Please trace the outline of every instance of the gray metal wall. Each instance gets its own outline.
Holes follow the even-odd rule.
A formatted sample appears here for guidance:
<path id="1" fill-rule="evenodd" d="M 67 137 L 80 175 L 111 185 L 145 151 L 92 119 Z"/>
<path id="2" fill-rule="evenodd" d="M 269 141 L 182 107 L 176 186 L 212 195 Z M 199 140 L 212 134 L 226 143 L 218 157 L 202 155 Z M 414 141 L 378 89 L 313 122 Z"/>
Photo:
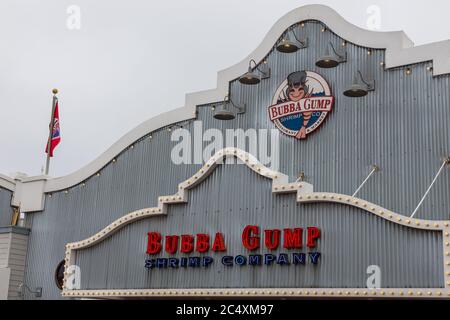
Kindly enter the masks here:
<path id="1" fill-rule="evenodd" d="M 225 165 L 216 170 L 208 180 L 192 192 L 187 205 L 171 206 L 167 217 L 151 218 L 129 225 L 98 246 L 78 251 L 76 263 L 81 269 L 81 287 L 90 289 L 111 288 L 134 288 L 261 287 L 366 287 L 367 275 L 366 270 L 369 265 L 377 265 L 382 269 L 382 287 L 443 287 L 442 238 L 441 232 L 430 232 L 403 227 L 353 207 L 328 204 L 296 205 L 295 195 L 272 195 L 270 180 L 262 178 L 244 166 Z M 228 247 L 225 253 L 206 253 L 217 261 L 209 268 L 154 269 L 149 271 L 143 267 L 146 257 L 147 232 L 157 231 L 163 235 L 208 233 L 212 236 L 218 231 L 223 232 Z M 287 250 L 280 248 L 274 251 L 263 249 L 251 252 L 242 246 L 241 235 L 243 228 L 248 224 L 270 229 L 302 227 L 315 226 L 320 227 L 322 235 L 316 248 L 297 250 Z M 228 267 L 221 265 L 220 258 L 225 255 L 303 252 L 321 252 L 320 263 L 315 266 L 308 261 L 304 266 L 238 266 Z M 169 255 L 163 252 L 150 258 L 164 257 L 203 256 L 197 253 Z M 249 184 L 252 188 L 252 193 L 241 193 Z"/>
<path id="2" fill-rule="evenodd" d="M 3 188 L 0 188 L 0 226 L 8 226 L 11 224 L 12 212 L 11 202 L 12 192 Z"/>
<path id="3" fill-rule="evenodd" d="M 359 193 L 360 197 L 405 215 L 411 213 L 436 173 L 444 156 L 450 154 L 449 127 L 449 75 L 434 77 L 426 68 L 431 63 L 422 63 L 411 66 L 412 74 L 407 76 L 404 68 L 384 70 L 380 63 L 384 58 L 384 50 L 373 50 L 369 56 L 366 49 L 347 43 L 348 61 L 333 69 L 318 69 L 314 63 L 330 40 L 337 46 L 344 41 L 328 31 L 321 33 L 322 24 L 308 21 L 302 31 L 309 39 L 309 47 L 294 54 L 285 54 L 274 51 L 268 55 L 268 63 L 272 70 L 272 77 L 256 86 L 244 86 L 236 81 L 231 84 L 231 94 L 235 102 L 241 101 L 247 103 L 247 112 L 228 122 L 215 120 L 210 105 L 198 108 L 198 117 L 203 123 L 204 129 L 251 128 L 271 129 L 275 126 L 268 120 L 267 113 L 274 91 L 290 72 L 303 69 L 316 71 L 323 75 L 331 85 L 336 101 L 334 109 L 322 125 L 303 142 L 280 134 L 280 171 L 289 175 L 293 181 L 300 171 L 304 171 L 308 182 L 312 183 L 316 191 L 326 191 L 351 194 L 368 174 L 371 164 L 378 164 L 382 170 L 373 176 Z M 65 192 L 57 192 L 47 198 L 44 212 L 29 215 L 32 231 L 30 235 L 26 281 L 29 286 L 43 286 L 43 298 L 59 298 L 59 293 L 53 281 L 55 267 L 63 257 L 65 244 L 91 235 L 115 219 L 133 210 L 156 205 L 157 196 L 176 192 L 177 184 L 192 175 L 201 165 L 175 165 L 170 160 L 171 149 L 176 143 L 170 141 L 171 132 L 164 129 L 142 139 L 102 170 L 101 175 L 89 178 L 84 186 L 80 184 Z M 439 240 L 436 234 L 403 229 L 349 208 L 338 205 L 312 205 L 296 207 L 294 199 L 288 199 L 289 209 L 275 204 L 271 212 L 275 221 L 261 220 L 274 226 L 317 221 L 323 225 L 351 230 L 357 246 L 347 249 L 355 254 L 362 248 L 387 251 L 388 238 L 392 251 L 375 255 L 384 266 L 393 270 L 392 275 L 383 280 L 386 287 L 407 283 L 423 286 L 439 283 L 438 270 L 441 248 L 434 249 Z M 209 190 L 205 209 L 209 212 L 219 198 L 225 203 L 240 203 L 247 201 L 250 209 L 261 205 L 251 195 L 259 189 L 264 195 L 264 203 L 281 201 L 278 196 L 268 194 L 269 187 L 266 182 L 254 183 L 242 179 L 233 189 L 233 195 L 226 194 L 219 183 Z M 450 219 L 450 199 L 449 170 L 445 169 L 415 217 L 430 219 Z M 353 99 L 342 95 L 345 86 L 351 83 L 354 73 L 358 68 L 376 79 L 376 90 L 363 98 Z M 416 253 L 402 255 L 409 244 L 414 244 L 413 248 L 427 246 L 432 260 L 400 265 L 404 269 L 406 278 L 401 278 L 391 259 L 412 259 Z M 137 232 L 149 228 L 150 219 L 129 227 L 110 240 L 117 244 L 135 228 Z M 344 282 L 345 269 L 335 269 L 339 276 L 333 281 L 323 272 L 315 283 L 322 284 L 329 280 L 330 287 Z M 102 270 L 107 262 L 109 244 L 106 242 L 93 250 L 104 247 L 106 252 L 97 252 L 98 264 L 88 267 Z M 215 173 L 213 179 L 222 179 L 224 185 L 228 185 L 237 173 L 244 175 L 237 166 L 229 168 L 230 177 Z M 228 226 L 214 226 L 226 222 L 216 215 L 208 220 L 214 225 L 199 226 L 225 230 Z M 421 267 L 429 268 L 431 276 L 408 278 Z M 129 254 L 140 254 L 144 238 L 139 234 L 133 249 Z M 358 255 L 353 268 L 365 266 L 371 259 Z M 188 214 L 187 207 L 171 208 L 170 215 Z M 86 285 L 97 285 L 104 280 L 93 281 L 89 271 Z M 258 212 L 254 210 L 242 213 L 242 219 L 247 219 Z M 325 237 L 322 242 L 325 265 L 332 253 L 325 254 Z M 354 276 L 348 283 L 360 285 L 361 276 Z M 381 244 L 374 248 L 373 239 L 382 237 Z M 119 260 L 109 268 L 119 269 L 123 260 Z M 170 227 L 173 233 L 183 229 L 176 224 Z M 141 267 L 143 259 L 128 262 Z M 192 130 L 193 123 L 182 123 L 184 128 Z M 123 277 L 117 276 L 117 284 L 124 284 Z M 297 220 L 301 212 L 305 212 L 304 218 Z M 129 277 L 130 284 L 139 278 Z M 198 208 L 200 202 L 195 202 L 192 208 Z M 240 232 L 240 227 L 227 233 Z"/>

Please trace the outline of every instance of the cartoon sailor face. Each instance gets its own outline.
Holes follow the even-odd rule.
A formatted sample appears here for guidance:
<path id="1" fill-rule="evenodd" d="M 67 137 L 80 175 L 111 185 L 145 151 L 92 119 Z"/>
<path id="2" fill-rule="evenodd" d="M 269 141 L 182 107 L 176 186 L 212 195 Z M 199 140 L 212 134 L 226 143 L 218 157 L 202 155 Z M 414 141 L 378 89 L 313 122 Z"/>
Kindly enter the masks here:
<path id="1" fill-rule="evenodd" d="M 304 86 L 299 85 L 297 86 L 295 86 L 289 87 L 288 92 L 288 96 L 291 101 L 298 101 L 304 97 L 305 95 L 305 91 L 303 87 Z"/>
<path id="2" fill-rule="evenodd" d="M 294 102 L 298 101 L 306 96 L 308 92 L 308 88 L 305 83 L 306 81 L 307 76 L 305 71 L 297 71 L 290 74 L 289 74 L 287 78 L 288 86 L 286 94 L 289 98 L 289 100 L 294 101 Z"/>

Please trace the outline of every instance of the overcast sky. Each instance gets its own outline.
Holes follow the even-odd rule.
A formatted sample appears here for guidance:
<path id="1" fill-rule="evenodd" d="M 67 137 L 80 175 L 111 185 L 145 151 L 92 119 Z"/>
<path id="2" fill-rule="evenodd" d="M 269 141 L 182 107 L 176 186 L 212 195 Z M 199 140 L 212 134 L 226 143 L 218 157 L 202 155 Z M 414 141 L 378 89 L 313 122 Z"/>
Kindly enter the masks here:
<path id="1" fill-rule="evenodd" d="M 60 90 L 59 105 L 62 141 L 55 151 L 49 175 L 59 176 L 68 174 L 82 167 L 97 157 L 124 134 L 145 120 L 167 110 L 183 106 L 185 93 L 216 87 L 216 72 L 240 61 L 256 48 L 275 21 L 292 9 L 306 4 L 317 3 L 329 5 L 350 22 L 364 28 L 368 28 L 368 7 L 375 5 L 381 9 L 380 30 L 403 30 L 418 45 L 450 38 L 449 0 L 415 1 L 408 0 L 362 1 L 339 0 L 327 1 L 259 0 L 178 0 L 164 1 L 132 0 L 0 0 L 0 173 L 9 175 L 18 171 L 33 175 L 40 174 L 45 161 L 44 149 L 47 137 L 51 105 L 51 90 L 54 86 Z M 66 12 L 73 4 L 80 9 L 80 28 L 73 22 L 74 15 Z"/>

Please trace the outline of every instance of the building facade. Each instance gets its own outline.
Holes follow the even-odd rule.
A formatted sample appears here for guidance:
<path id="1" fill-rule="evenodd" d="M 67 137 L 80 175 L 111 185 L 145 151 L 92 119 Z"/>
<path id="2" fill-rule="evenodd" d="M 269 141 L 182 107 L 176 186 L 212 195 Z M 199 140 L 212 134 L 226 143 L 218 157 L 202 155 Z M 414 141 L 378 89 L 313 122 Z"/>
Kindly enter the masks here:
<path id="1" fill-rule="evenodd" d="M 0 177 L 0 288 L 4 298 L 47 299 L 198 296 L 219 297 L 233 296 L 312 297 L 377 297 L 450 298 L 450 173 L 446 165 L 450 154 L 450 40 L 416 47 L 403 32 L 372 32 L 351 25 L 328 7 L 312 5 L 293 10 L 277 21 L 258 48 L 241 62 L 218 73 L 217 89 L 186 95 L 186 106 L 150 119 L 131 131 L 93 162 L 70 175 L 58 178 L 44 176 L 19 178 Z M 23 227 L 11 226 L 15 207 L 25 214 Z"/>

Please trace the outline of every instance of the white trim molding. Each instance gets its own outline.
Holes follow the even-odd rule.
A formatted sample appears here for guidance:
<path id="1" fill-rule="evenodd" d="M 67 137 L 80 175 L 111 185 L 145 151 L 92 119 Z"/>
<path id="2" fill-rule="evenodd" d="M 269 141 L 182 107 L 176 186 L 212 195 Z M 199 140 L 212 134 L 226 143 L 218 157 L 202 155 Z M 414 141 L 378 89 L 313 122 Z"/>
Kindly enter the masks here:
<path id="1" fill-rule="evenodd" d="M 195 288 L 191 289 L 117 289 L 95 290 L 62 290 L 62 297 L 75 298 L 117 299 L 145 297 L 148 298 L 174 298 L 178 297 L 215 298 L 226 298 L 264 297 L 293 298 L 299 297 L 308 298 L 355 298 L 370 299 L 403 298 L 407 299 L 416 298 L 450 299 L 450 291 L 443 289 L 435 288 L 431 289 L 419 288 L 385 288 L 375 289 L 359 288 L 355 289 L 349 288 L 222 288 L 214 289 Z"/>
<path id="2" fill-rule="evenodd" d="M 401 225 L 413 228 L 428 230 L 443 230 L 443 227 L 448 227 L 450 221 L 428 220 L 410 218 L 404 215 L 391 211 L 367 201 L 356 197 L 336 193 L 318 192 L 312 192 L 314 193 L 299 194 L 296 200 L 300 203 L 309 203 L 328 202 L 342 204 L 346 204 L 367 211 L 384 219 L 395 223 Z"/>
<path id="3" fill-rule="evenodd" d="M 48 193 L 67 189 L 85 180 L 94 175 L 125 149 L 147 134 L 172 124 L 196 118 L 196 106 L 223 100 L 229 89 L 229 82 L 234 80 L 246 72 L 251 58 L 260 63 L 270 51 L 288 27 L 303 21 L 313 20 L 322 22 L 332 31 L 345 40 L 364 47 L 380 49 L 386 49 L 385 56 L 385 68 L 392 68 L 427 61 L 433 61 L 433 74 L 438 75 L 450 73 L 450 40 L 414 47 L 413 43 L 402 31 L 384 32 L 369 31 L 358 27 L 348 22 L 335 11 L 329 7 L 322 5 L 306 5 L 293 10 L 281 17 L 269 31 L 258 47 L 239 63 L 218 72 L 216 89 L 187 94 L 185 98 L 185 106 L 159 115 L 144 122 L 126 134 L 96 159 L 80 169 L 68 175 L 56 178 L 45 177 L 43 192 Z M 32 199 L 39 200 L 35 202 L 28 201 L 27 211 L 39 211 L 43 209 L 42 195 L 31 195 Z M 28 185 L 42 181 L 42 177 L 28 177 L 21 182 Z M 38 187 L 29 187 L 28 190 L 41 190 L 40 184 Z M 17 202 L 27 201 L 16 196 Z"/>
<path id="4" fill-rule="evenodd" d="M 28 177 L 18 178 L 15 179 L 15 188 L 10 205 L 20 207 L 20 212 L 29 212 L 40 211 L 44 210 L 45 198 L 44 190 L 48 177 L 46 176 L 37 176 L 32 179 L 31 183 L 27 181 Z"/>
<path id="5" fill-rule="evenodd" d="M 276 193 L 296 193 L 296 202 L 303 203 L 332 202 L 357 207 L 388 221 L 411 228 L 442 232 L 444 283 L 442 288 L 419 288 L 415 289 L 405 288 L 383 289 L 347 288 L 282 288 L 276 289 L 272 288 L 196 289 L 132 289 L 82 290 L 70 289 L 66 284 L 68 273 L 64 273 L 64 289 L 61 294 L 66 297 L 118 298 L 123 297 L 199 296 L 212 297 L 241 296 L 258 297 L 262 296 L 321 297 L 416 297 L 435 297 L 450 298 L 450 221 L 425 220 L 412 218 L 396 213 L 359 198 L 351 196 L 333 193 L 314 192 L 311 184 L 304 182 L 296 182 L 290 183 L 286 175 L 268 168 L 263 165 L 252 155 L 238 148 L 226 148 L 219 151 L 209 160 L 192 176 L 178 185 L 178 192 L 172 195 L 160 196 L 158 200 L 158 206 L 134 211 L 116 220 L 89 238 L 79 241 L 66 244 L 65 263 L 66 271 L 72 265 L 76 265 L 76 251 L 96 245 L 125 226 L 140 219 L 167 214 L 167 205 L 188 202 L 188 191 L 201 183 L 228 157 L 236 157 L 249 168 L 258 174 L 272 180 L 271 192 Z"/>
<path id="6" fill-rule="evenodd" d="M 10 191 L 15 191 L 15 181 L 11 178 L 7 176 L 0 174 L 0 187 L 1 187 Z"/>

